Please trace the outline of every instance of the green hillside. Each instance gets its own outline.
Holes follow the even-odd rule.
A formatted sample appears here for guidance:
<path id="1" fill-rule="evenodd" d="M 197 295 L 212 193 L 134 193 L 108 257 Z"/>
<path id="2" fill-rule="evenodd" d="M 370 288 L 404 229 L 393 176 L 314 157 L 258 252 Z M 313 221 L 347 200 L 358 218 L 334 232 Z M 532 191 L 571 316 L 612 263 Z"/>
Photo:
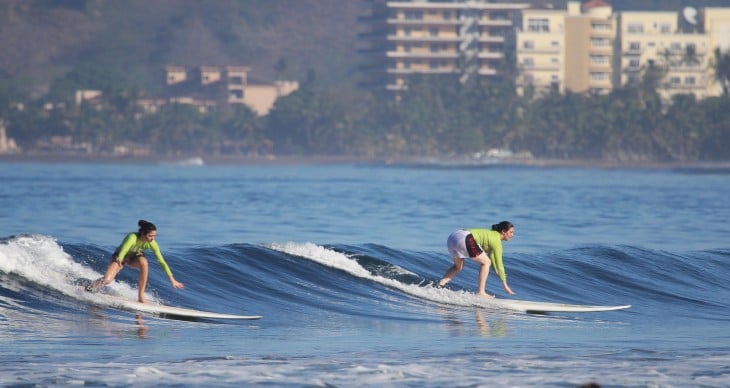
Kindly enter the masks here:
<path id="1" fill-rule="evenodd" d="M 325 88 L 352 89 L 356 82 L 354 74 L 358 59 L 355 49 L 358 29 L 357 15 L 364 3 L 359 0 L 127 0 L 121 1 L 99 0 L 2 0 L 0 8 L 0 80 L 17 84 L 31 97 L 40 97 L 49 91 L 54 80 L 75 70 L 80 74 L 99 74 L 88 87 L 101 88 L 116 83 L 130 84 L 151 92 L 162 85 L 162 67 L 168 63 L 192 67 L 202 65 L 243 65 L 251 67 L 250 78 L 254 81 L 268 82 L 276 78 L 303 80 L 312 75 L 316 76 L 318 85 Z M 654 9 L 679 10 L 684 6 L 730 6 L 730 0 L 687 1 L 683 0 L 613 0 L 614 9 Z M 530 3 L 551 3 L 558 8 L 564 8 L 566 0 L 551 1 L 526 1 Z"/>
<path id="2" fill-rule="evenodd" d="M 103 71 L 115 75 L 116 79 L 149 89 L 161 85 L 161 70 L 166 63 L 187 66 L 210 65 L 243 65 L 251 67 L 250 77 L 254 81 L 268 82 L 276 78 L 302 79 L 313 71 L 322 85 L 353 84 L 350 74 L 357 61 L 353 49 L 356 36 L 357 1 L 325 0 L 136 0 L 114 1 L 87 0 L 2 0 L 0 6 L 0 78 L 22 81 L 36 97 L 48 90 L 53 79 L 75 69 L 91 72 Z"/>

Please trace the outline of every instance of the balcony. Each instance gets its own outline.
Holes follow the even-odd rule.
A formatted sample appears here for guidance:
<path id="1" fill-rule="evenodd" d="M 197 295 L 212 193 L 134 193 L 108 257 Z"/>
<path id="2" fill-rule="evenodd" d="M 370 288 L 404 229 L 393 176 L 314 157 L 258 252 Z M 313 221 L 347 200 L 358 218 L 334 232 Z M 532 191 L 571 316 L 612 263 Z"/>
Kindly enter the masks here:
<path id="1" fill-rule="evenodd" d="M 390 18 L 386 20 L 388 25 L 398 25 L 421 26 L 458 26 L 462 24 L 459 20 L 433 19 L 426 20 L 422 19 L 402 19 Z"/>
<path id="2" fill-rule="evenodd" d="M 391 51 L 387 52 L 387 57 L 397 59 L 455 59 L 459 57 L 460 53 L 454 52 L 432 52 L 424 50 L 424 51 L 411 52 L 401 51 Z"/>
<path id="3" fill-rule="evenodd" d="M 484 51 L 477 53 L 477 57 L 480 59 L 500 59 L 504 57 L 504 53 L 502 52 Z"/>
<path id="4" fill-rule="evenodd" d="M 449 36 L 443 36 L 425 35 L 421 36 L 407 35 L 388 35 L 386 40 L 393 42 L 456 42 L 460 42 L 461 38 L 455 35 Z"/>
<path id="5" fill-rule="evenodd" d="M 483 67 L 478 70 L 478 74 L 481 75 L 490 76 L 497 75 L 497 71 L 495 69 L 488 67 Z"/>
<path id="6" fill-rule="evenodd" d="M 478 25 L 483 26 L 505 27 L 510 27 L 514 24 L 511 20 L 507 19 L 481 19 L 478 21 Z"/>
<path id="7" fill-rule="evenodd" d="M 501 36 L 485 35 L 481 35 L 477 38 L 480 43 L 503 43 L 505 42 L 505 38 Z"/>
<path id="8" fill-rule="evenodd" d="M 526 48 L 522 47 L 517 49 L 517 52 L 521 54 L 560 54 L 561 50 L 560 47 L 540 47 Z"/>
<path id="9" fill-rule="evenodd" d="M 689 91 L 702 90 L 706 88 L 706 86 L 702 84 L 698 83 L 694 84 L 679 83 L 675 83 L 665 82 L 663 85 L 666 89 L 671 90 Z"/>
<path id="10" fill-rule="evenodd" d="M 518 66 L 525 71 L 537 72 L 538 71 L 545 71 L 556 72 L 560 71 L 560 64 L 522 64 Z"/>

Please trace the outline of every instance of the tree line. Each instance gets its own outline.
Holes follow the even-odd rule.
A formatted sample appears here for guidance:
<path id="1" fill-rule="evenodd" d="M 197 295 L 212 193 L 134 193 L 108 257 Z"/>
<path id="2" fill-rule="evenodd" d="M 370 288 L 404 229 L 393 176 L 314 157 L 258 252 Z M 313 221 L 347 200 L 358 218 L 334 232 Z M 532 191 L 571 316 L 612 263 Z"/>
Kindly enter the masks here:
<path id="1" fill-rule="evenodd" d="M 26 150 L 31 150 L 42 140 L 54 136 L 71 136 L 75 142 L 89 143 L 94 152 L 106 153 L 123 144 L 144 145 L 157 154 L 167 155 L 349 155 L 362 157 L 435 156 L 461 155 L 496 148 L 528 152 L 538 158 L 632 161 L 707 161 L 728 160 L 730 155 L 730 56 L 717 51 L 715 64 L 717 80 L 726 91 L 723 96 L 698 100 L 692 95 L 675 95 L 669 104 L 661 100 L 657 91 L 661 86 L 661 67 L 646 67 L 641 83 L 616 89 L 609 94 L 559 92 L 555 87 L 540 96 L 528 88 L 521 96 L 516 93 L 515 76 L 473 79 L 465 83 L 459 82 L 457 75 L 436 77 L 414 76 L 409 80 L 408 89 L 398 100 L 389 95 L 320 90 L 313 75 L 295 92 L 278 100 L 268 115 L 261 117 L 243 105 L 226 105 L 204 114 L 191 105 L 169 104 L 154 113 L 145 113 L 136 102 L 145 92 L 127 81 L 88 70 L 72 72 L 55 82 L 49 94 L 61 100 L 75 90 L 98 86 L 104 93 L 100 103 L 76 105 L 67 97 L 62 109 L 44 109 L 40 101 L 25 97 L 21 86 L 0 74 L 0 102 L 0 117 L 5 119 L 8 135 Z"/>

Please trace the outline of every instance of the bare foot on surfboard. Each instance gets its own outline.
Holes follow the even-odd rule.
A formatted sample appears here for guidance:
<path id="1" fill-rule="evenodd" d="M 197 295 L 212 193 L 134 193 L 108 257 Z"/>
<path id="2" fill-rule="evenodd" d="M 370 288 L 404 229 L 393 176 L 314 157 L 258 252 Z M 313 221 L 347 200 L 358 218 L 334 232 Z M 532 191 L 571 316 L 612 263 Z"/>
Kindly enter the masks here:
<path id="1" fill-rule="evenodd" d="M 477 293 L 477 296 L 489 299 L 494 299 L 495 297 L 495 295 L 493 295 L 485 293 Z"/>

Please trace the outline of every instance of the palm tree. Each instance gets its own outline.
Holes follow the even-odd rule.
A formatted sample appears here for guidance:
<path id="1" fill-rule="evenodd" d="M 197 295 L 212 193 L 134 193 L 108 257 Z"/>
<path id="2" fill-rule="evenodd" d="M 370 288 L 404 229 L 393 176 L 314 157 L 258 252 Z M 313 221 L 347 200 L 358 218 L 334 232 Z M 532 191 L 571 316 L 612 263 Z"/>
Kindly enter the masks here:
<path id="1" fill-rule="evenodd" d="M 727 96 L 730 95 L 730 52 L 723 53 L 718 46 L 714 51 L 715 59 L 714 63 L 715 73 L 715 80 L 720 83 L 723 90 L 723 95 Z"/>

